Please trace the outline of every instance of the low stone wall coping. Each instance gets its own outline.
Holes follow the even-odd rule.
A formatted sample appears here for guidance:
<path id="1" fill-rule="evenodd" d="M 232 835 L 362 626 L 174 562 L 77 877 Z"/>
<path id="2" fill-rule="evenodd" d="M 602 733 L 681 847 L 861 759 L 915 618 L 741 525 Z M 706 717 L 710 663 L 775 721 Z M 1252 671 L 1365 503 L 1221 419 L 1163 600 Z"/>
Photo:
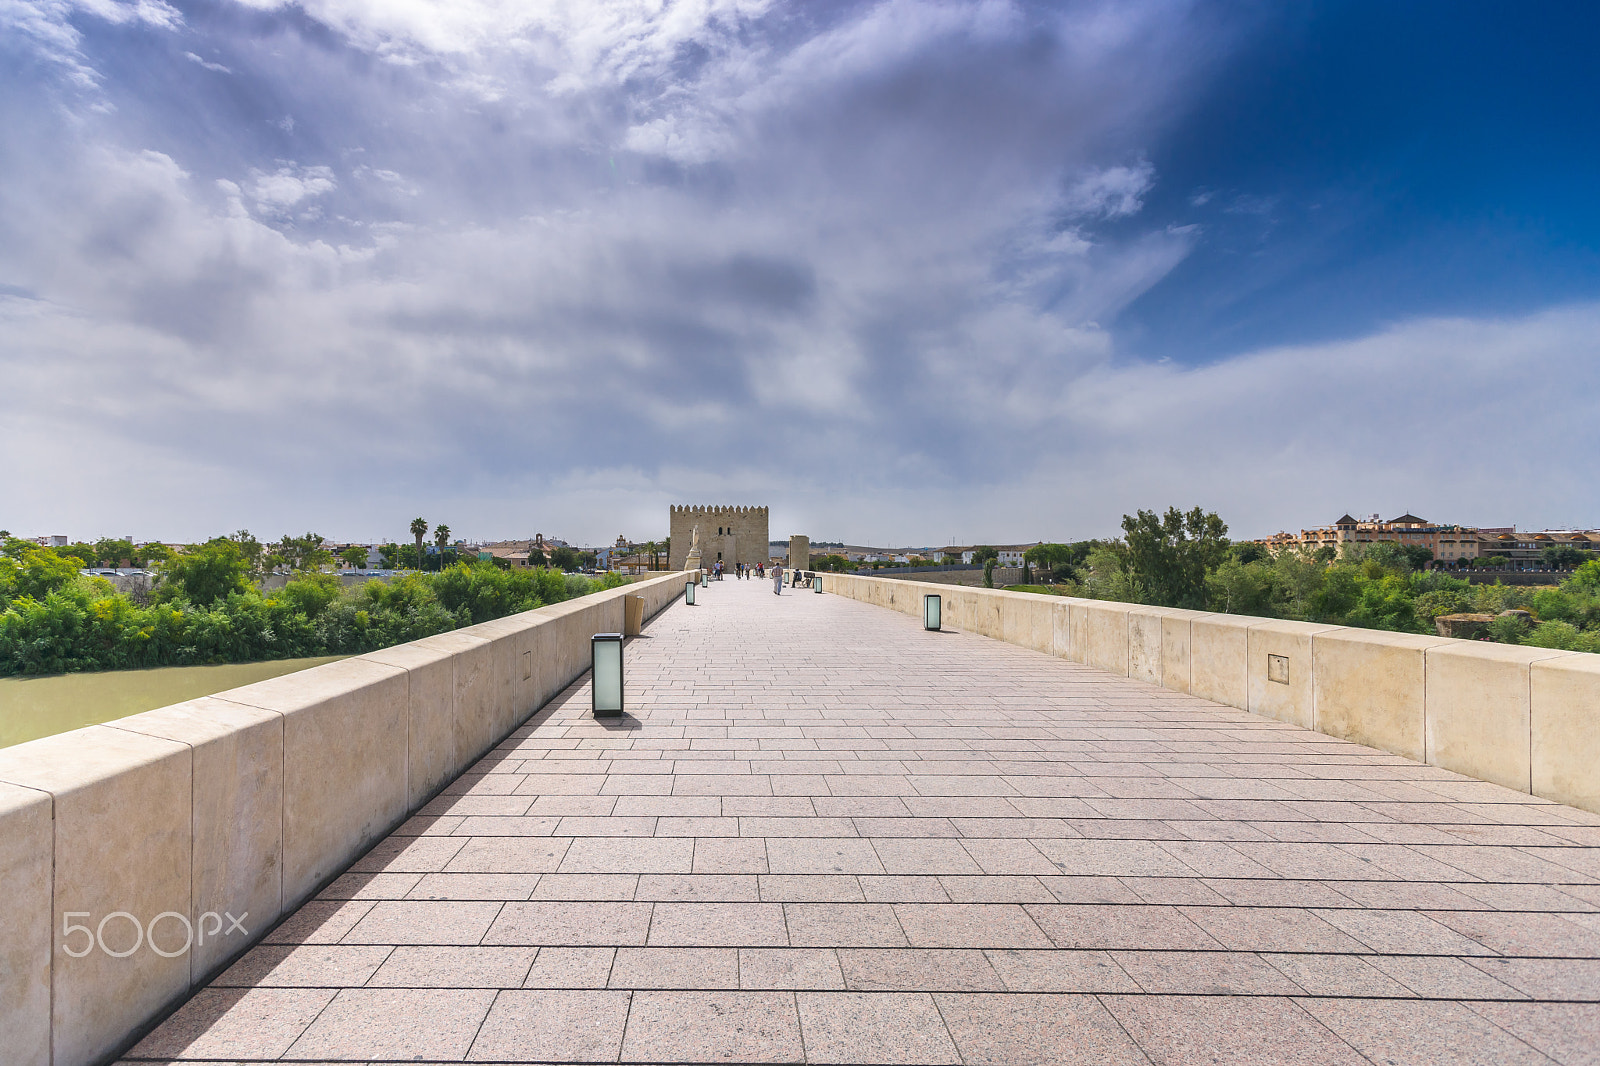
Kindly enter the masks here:
<path id="1" fill-rule="evenodd" d="M 93 1066 L 111 1060 L 194 986 L 208 979 L 522 723 L 588 668 L 590 635 L 622 628 L 622 596 L 644 597 L 647 618 L 681 597 L 686 573 L 668 572 L 613 589 L 120 719 L 0 749 L 0 948 L 0 1024 L 8 1066 Z M 229 929 L 229 915 L 246 931 Z"/>
<path id="2" fill-rule="evenodd" d="M 823 590 L 915 614 L 923 591 L 943 593 L 945 625 L 1003 640 L 1422 761 L 1554 801 L 1600 813 L 1600 655 L 1495 644 L 1452 638 L 1066 597 L 829 573 Z M 1042 610 L 1051 618 L 1047 633 L 1036 616 Z"/>

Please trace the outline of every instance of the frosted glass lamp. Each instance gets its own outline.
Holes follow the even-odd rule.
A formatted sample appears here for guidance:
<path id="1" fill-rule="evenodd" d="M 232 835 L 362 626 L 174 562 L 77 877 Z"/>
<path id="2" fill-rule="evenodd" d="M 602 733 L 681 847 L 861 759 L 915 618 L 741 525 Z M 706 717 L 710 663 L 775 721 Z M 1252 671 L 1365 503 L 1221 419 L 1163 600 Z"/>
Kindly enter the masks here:
<path id="1" fill-rule="evenodd" d="M 822 586 L 821 573 L 819 572 L 813 574 L 812 581 L 814 593 L 820 594 L 823 591 Z"/>
<path id="2" fill-rule="evenodd" d="M 691 606 L 695 605 L 696 599 L 696 582 L 692 579 L 686 582 L 685 591 L 685 604 Z"/>
<path id="3" fill-rule="evenodd" d="M 935 631 L 941 630 L 942 620 L 942 598 L 940 594 L 924 594 L 924 630 Z"/>
<path id="4" fill-rule="evenodd" d="M 623 635 L 619 633 L 602 633 L 591 636 L 592 688 L 592 713 L 594 717 L 620 717 L 624 712 L 623 657 Z"/>

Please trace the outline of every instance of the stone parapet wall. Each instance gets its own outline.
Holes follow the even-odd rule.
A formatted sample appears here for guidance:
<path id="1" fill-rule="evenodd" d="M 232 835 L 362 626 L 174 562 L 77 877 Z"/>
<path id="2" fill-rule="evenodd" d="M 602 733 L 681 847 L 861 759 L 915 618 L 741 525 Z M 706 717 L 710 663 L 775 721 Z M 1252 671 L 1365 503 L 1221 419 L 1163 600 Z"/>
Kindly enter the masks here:
<path id="1" fill-rule="evenodd" d="M 824 575 L 823 590 L 921 617 L 923 594 L 939 593 L 945 626 L 994 638 L 1369 746 L 1600 814 L 1600 655 L 1102 601 L 832 573 Z"/>
<path id="2" fill-rule="evenodd" d="M 977 587 L 985 586 L 982 566 L 968 569 L 933 570 L 926 573 L 906 572 L 868 575 L 874 578 L 918 581 L 925 583 L 959 585 Z M 994 586 L 999 589 L 1006 585 L 1019 584 L 1023 582 L 1023 567 L 995 567 L 992 576 Z"/>
<path id="3" fill-rule="evenodd" d="M 623 631 L 624 595 L 641 596 L 648 618 L 682 596 L 686 574 L 678 572 L 167 707 L 0 750 L 0 1022 L 7 1066 L 88 1066 L 108 1060 L 189 990 L 219 970 L 587 670 L 591 634 Z M 120 958 L 101 948 L 95 933 L 116 953 L 134 943 L 134 922 L 143 930 L 140 947 Z M 247 932 L 234 930 L 225 915 L 236 916 Z"/>

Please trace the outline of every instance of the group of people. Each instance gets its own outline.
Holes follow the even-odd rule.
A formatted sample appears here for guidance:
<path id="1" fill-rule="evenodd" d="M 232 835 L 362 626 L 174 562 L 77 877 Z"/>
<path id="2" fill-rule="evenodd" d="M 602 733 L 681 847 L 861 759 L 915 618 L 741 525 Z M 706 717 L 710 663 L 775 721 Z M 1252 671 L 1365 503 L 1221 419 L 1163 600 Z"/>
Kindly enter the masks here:
<path id="1" fill-rule="evenodd" d="M 798 569 L 793 570 L 792 574 L 782 568 L 773 567 L 774 593 L 780 596 L 786 577 L 791 587 L 796 588 L 802 587 L 811 588 L 816 578 L 814 572 L 804 572 Z"/>
<path id="2" fill-rule="evenodd" d="M 749 579 L 753 577 L 757 579 L 765 579 L 766 567 L 762 564 L 757 564 L 753 567 L 742 563 L 735 563 L 735 579 Z M 724 575 L 724 563 L 720 560 L 714 563 L 712 580 L 722 580 Z"/>
<path id="3" fill-rule="evenodd" d="M 774 583 L 774 593 L 779 595 L 786 581 L 792 587 L 811 588 L 815 579 L 815 573 L 797 569 L 790 572 L 781 567 L 770 567 L 760 563 L 753 566 L 735 562 L 735 577 L 742 580 L 751 579 L 764 580 L 770 570 Z M 713 564 L 711 579 L 719 581 L 724 578 L 725 570 L 724 562 L 718 560 Z"/>

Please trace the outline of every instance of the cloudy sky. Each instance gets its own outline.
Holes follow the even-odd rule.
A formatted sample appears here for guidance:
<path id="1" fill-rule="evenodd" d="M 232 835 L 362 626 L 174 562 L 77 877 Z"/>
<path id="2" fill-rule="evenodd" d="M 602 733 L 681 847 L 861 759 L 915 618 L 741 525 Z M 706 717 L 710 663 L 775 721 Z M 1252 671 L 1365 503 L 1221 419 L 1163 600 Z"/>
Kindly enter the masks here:
<path id="1" fill-rule="evenodd" d="M 551 534 L 588 542 L 664 535 L 669 502 L 767 503 L 774 535 L 917 544 L 1074 538 L 1113 533 L 1124 510 L 1202 504 L 1247 538 L 1369 511 L 1489 525 L 1600 524 L 1600 69 L 1592 61 L 1600 14 L 1594 5 L 1117 2 L 659 0 L 0 0 L 0 525 L 19 533 L 190 539 L 236 529 L 400 540 L 416 514 L 478 538 Z"/>

